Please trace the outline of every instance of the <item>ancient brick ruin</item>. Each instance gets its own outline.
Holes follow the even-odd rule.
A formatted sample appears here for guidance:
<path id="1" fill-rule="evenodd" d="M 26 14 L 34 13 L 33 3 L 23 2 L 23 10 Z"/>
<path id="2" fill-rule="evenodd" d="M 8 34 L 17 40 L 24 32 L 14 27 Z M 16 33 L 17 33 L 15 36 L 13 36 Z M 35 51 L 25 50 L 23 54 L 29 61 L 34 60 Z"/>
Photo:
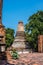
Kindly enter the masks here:
<path id="1" fill-rule="evenodd" d="M 0 0 L 0 52 L 6 51 L 5 50 L 5 31 L 4 27 L 2 23 L 2 6 L 3 0 Z"/>
<path id="2" fill-rule="evenodd" d="M 5 54 L 6 56 L 5 51 L 5 45 L 6 47 L 5 40 L 5 31 L 4 27 L 2 23 L 2 6 L 3 0 L 0 0 L 0 60 L 5 59 Z"/>
<path id="3" fill-rule="evenodd" d="M 43 52 L 43 35 L 39 35 L 38 38 L 38 52 Z"/>
<path id="4" fill-rule="evenodd" d="M 25 35 L 23 22 L 20 21 L 18 24 L 18 29 L 17 27 L 16 35 L 14 41 L 12 45 L 13 48 L 18 50 L 19 51 L 27 50 L 26 49 L 26 45 L 27 43 L 26 42 Z"/>

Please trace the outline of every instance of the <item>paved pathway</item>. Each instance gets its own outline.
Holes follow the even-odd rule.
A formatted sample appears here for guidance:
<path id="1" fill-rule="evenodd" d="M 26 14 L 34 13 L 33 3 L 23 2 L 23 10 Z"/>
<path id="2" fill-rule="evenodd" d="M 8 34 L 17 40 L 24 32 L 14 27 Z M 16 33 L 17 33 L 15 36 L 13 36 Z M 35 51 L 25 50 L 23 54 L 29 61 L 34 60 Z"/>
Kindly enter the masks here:
<path id="1" fill-rule="evenodd" d="M 14 60 L 13 59 L 8 57 L 6 62 L 5 60 L 1 61 L 0 60 L 0 65 L 43 65 L 43 53 L 29 53 L 25 54 L 21 54 L 19 58 L 20 59 Z"/>

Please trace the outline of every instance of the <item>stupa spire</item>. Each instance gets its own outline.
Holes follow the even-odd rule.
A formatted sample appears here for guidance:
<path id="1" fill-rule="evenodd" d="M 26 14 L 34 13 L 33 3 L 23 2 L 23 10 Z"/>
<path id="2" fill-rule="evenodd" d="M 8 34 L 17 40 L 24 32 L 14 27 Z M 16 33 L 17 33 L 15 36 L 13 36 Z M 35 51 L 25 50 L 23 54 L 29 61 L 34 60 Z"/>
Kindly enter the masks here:
<path id="1" fill-rule="evenodd" d="M 23 31 L 24 33 L 24 26 L 22 21 L 20 21 L 19 20 L 18 25 L 17 31 Z"/>
<path id="2" fill-rule="evenodd" d="M 22 51 L 26 49 L 27 48 L 26 43 L 25 34 L 24 29 L 24 25 L 22 21 L 21 21 L 19 22 L 18 23 L 18 27 L 16 33 L 16 35 L 14 41 L 12 45 L 12 47 L 18 51 L 22 50 L 20 51 Z"/>

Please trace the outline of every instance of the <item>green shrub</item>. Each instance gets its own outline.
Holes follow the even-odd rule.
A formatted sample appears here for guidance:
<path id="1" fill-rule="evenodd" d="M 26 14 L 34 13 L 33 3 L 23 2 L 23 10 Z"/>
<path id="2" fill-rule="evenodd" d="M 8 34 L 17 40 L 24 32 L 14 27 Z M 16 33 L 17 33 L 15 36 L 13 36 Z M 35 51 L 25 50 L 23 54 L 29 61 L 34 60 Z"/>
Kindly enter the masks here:
<path id="1" fill-rule="evenodd" d="M 18 59 L 19 57 L 19 56 L 16 50 L 14 48 L 12 51 L 12 55 L 13 59 Z"/>

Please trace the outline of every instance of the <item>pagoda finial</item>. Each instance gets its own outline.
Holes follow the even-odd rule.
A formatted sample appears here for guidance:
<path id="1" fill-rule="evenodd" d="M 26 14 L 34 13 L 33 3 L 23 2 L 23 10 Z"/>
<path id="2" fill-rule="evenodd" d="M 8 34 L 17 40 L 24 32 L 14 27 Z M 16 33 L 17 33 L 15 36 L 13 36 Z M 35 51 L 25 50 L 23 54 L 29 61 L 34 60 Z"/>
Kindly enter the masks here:
<path id="1" fill-rule="evenodd" d="M 24 33 L 24 25 L 22 21 L 20 21 L 19 20 L 18 25 L 17 31 L 23 31 Z"/>

